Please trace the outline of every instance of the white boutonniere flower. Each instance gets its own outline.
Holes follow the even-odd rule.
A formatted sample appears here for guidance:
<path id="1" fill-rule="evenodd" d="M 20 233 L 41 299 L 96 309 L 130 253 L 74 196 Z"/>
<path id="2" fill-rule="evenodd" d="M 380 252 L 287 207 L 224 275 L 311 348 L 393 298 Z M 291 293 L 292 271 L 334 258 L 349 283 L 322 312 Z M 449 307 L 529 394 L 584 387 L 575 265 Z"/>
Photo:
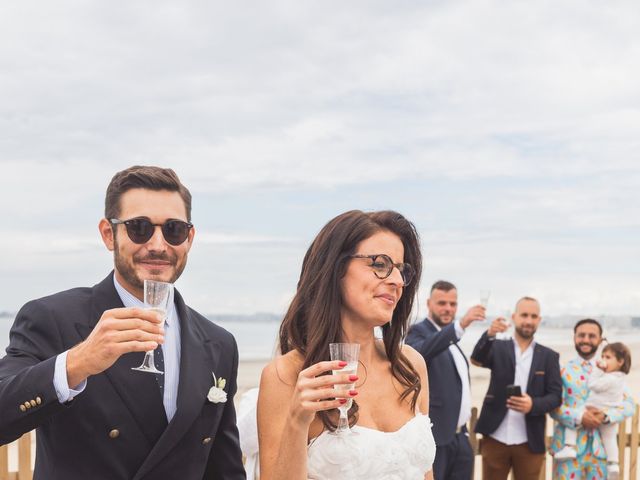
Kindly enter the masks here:
<path id="1" fill-rule="evenodd" d="M 227 392 L 223 391 L 226 385 L 226 380 L 221 377 L 218 380 L 213 372 L 212 373 L 214 381 L 214 385 L 210 389 L 208 393 L 207 398 L 210 402 L 215 403 L 225 403 L 227 400 Z"/>

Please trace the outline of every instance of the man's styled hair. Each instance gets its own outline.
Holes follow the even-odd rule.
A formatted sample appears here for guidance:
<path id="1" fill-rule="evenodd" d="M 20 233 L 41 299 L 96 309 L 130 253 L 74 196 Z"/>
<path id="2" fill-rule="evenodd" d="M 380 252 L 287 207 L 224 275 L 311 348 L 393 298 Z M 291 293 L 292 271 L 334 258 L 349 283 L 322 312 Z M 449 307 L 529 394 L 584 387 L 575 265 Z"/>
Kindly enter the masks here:
<path id="1" fill-rule="evenodd" d="M 190 192 L 180 181 L 177 175 L 172 169 L 153 166 L 133 166 L 115 174 L 108 186 L 105 199 L 105 217 L 108 221 L 113 218 L 118 218 L 120 211 L 120 199 L 128 190 L 139 188 L 157 191 L 165 190 L 179 193 L 185 205 L 187 217 L 187 221 L 191 222 L 191 202 L 192 198 Z"/>
<path id="2" fill-rule="evenodd" d="M 437 280 L 432 286 L 430 292 L 431 293 L 435 290 L 440 290 L 446 292 L 448 292 L 456 289 L 455 285 L 450 282 L 443 280 Z"/>
<path id="3" fill-rule="evenodd" d="M 602 336 L 603 330 L 601 325 L 597 320 L 589 318 L 585 318 L 585 319 L 580 320 L 575 324 L 574 329 L 574 334 L 576 333 L 578 328 L 582 325 L 587 324 L 593 324 L 597 326 L 599 331 L 600 336 Z"/>
<path id="4" fill-rule="evenodd" d="M 614 355 L 618 361 L 622 361 L 623 363 L 619 370 L 628 375 L 631 367 L 631 354 L 629 348 L 624 344 L 620 342 L 615 342 L 606 345 L 603 349 L 603 353 L 609 351 L 614 354 Z"/>

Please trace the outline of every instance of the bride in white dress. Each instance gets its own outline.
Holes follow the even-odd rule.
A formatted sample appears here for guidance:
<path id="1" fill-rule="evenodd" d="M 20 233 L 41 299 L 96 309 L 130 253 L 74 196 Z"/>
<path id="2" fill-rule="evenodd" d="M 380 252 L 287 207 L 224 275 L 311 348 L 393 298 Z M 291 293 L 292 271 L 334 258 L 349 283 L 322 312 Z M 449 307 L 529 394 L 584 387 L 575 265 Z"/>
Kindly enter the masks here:
<path id="1" fill-rule="evenodd" d="M 338 480 L 432 480 L 431 466 L 436 453 L 428 411 L 428 389 L 427 370 L 422 356 L 410 347 L 402 344 L 421 273 L 421 257 L 418 236 L 413 224 L 398 213 L 389 211 L 373 212 L 349 211 L 331 220 L 320 232 L 305 255 L 297 291 L 280 328 L 280 355 L 265 367 L 262 374 L 258 404 L 258 427 L 261 473 L 261 480 Z M 359 365 L 355 379 L 346 374 L 331 375 L 331 371 L 341 369 L 339 361 L 329 361 L 329 344 L 334 342 L 360 343 Z M 353 434 L 335 436 L 339 407 L 349 399 L 354 399 L 348 414 Z M 356 383 L 354 390 L 333 390 L 334 385 L 352 383 Z M 374 327 L 381 327 L 383 339 L 376 339 Z"/>

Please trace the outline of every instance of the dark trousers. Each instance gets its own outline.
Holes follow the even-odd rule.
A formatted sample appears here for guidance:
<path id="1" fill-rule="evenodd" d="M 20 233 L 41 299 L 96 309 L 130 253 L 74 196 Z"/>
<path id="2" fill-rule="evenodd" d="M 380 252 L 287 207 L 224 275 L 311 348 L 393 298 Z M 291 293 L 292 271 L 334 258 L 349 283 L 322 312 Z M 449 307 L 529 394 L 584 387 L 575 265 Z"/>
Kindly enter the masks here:
<path id="1" fill-rule="evenodd" d="M 465 432 L 461 432 L 455 435 L 454 440 L 447 444 L 442 446 L 438 445 L 436 449 L 436 454 L 432 470 L 433 470 L 434 480 L 471 480 L 473 475 L 474 457 L 473 451 L 468 438 L 468 434 L 465 428 Z"/>
<path id="2" fill-rule="evenodd" d="M 527 443 L 515 445 L 507 445 L 488 436 L 483 436 L 481 447 L 482 461 L 482 476 L 483 480 L 507 480 L 510 471 L 513 466 L 514 480 L 537 480 L 544 465 L 545 453 L 532 453 Z"/>

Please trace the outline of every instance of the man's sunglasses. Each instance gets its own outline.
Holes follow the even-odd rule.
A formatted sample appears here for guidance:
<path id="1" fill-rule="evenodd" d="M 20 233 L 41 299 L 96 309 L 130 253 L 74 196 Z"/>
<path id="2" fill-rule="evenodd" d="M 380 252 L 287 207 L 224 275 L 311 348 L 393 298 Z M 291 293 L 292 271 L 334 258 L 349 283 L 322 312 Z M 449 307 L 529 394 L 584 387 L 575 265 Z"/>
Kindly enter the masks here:
<path id="1" fill-rule="evenodd" d="M 161 227 L 162 234 L 167 243 L 176 246 L 180 245 L 188 238 L 189 232 L 193 224 L 179 220 L 168 220 L 162 224 L 155 224 L 146 218 L 134 218 L 129 220 L 109 219 L 113 225 L 124 224 L 129 238 L 133 242 L 137 244 L 144 244 L 152 238 L 156 226 Z"/>

